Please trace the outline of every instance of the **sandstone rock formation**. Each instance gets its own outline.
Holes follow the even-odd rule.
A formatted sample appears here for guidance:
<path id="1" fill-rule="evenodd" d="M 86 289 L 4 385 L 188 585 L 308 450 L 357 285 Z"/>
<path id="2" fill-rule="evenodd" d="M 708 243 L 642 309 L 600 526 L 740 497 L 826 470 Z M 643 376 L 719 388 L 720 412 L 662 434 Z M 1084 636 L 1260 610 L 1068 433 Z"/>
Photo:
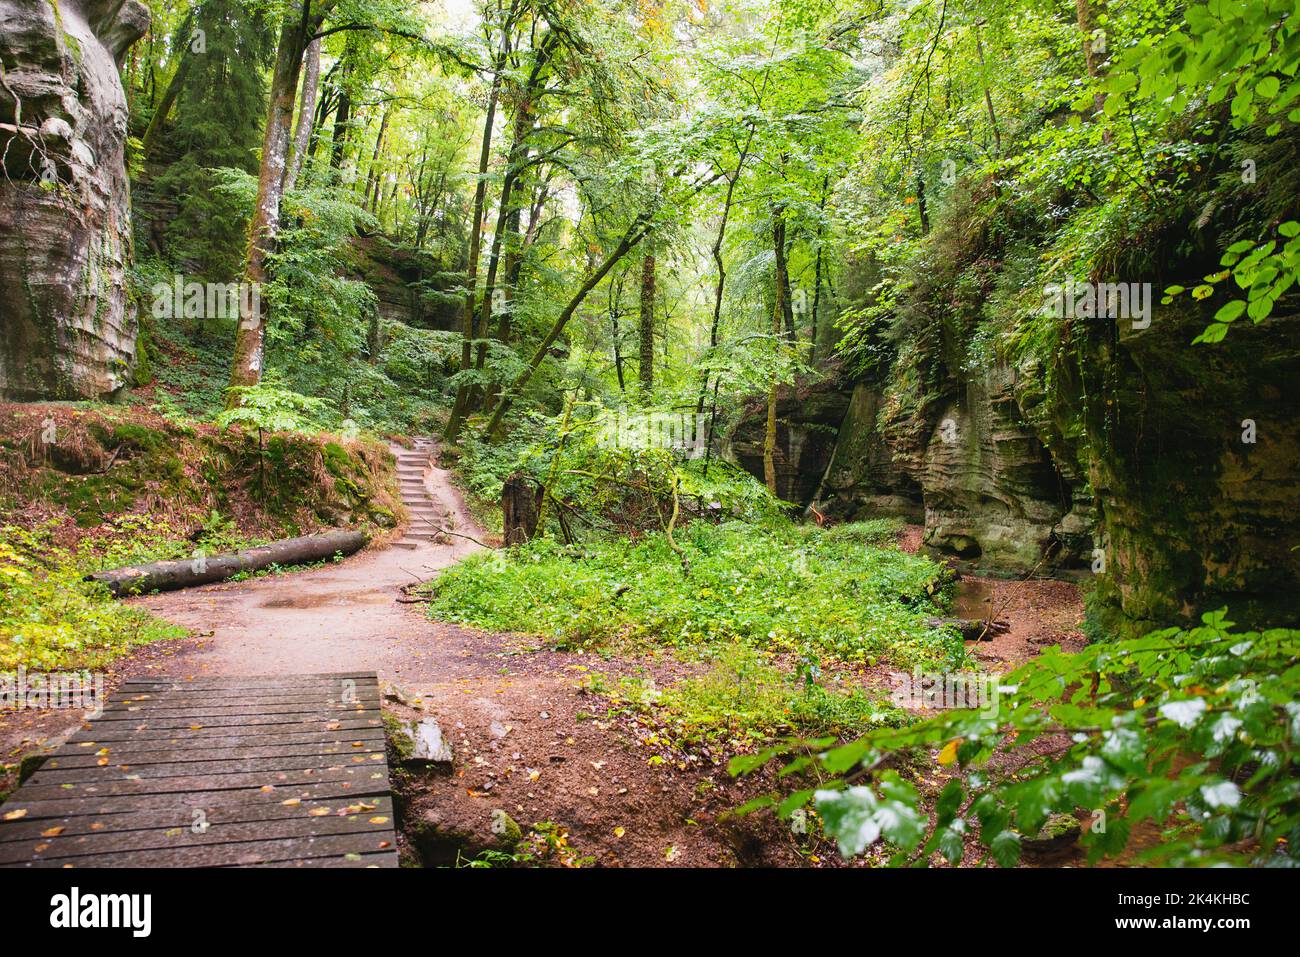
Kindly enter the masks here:
<path id="1" fill-rule="evenodd" d="M 0 400 L 99 398 L 111 396 L 127 384 L 135 355 L 137 330 L 136 307 L 128 298 L 126 271 L 131 253 L 128 183 L 124 157 L 128 111 L 119 71 L 124 52 L 148 29 L 149 11 L 136 0 L 0 0 L 0 149 L 3 177 L 0 181 Z"/>
<path id="2" fill-rule="evenodd" d="M 937 551 L 980 563 L 982 567 L 1004 572 L 1051 571 L 1081 566 L 1089 551 L 1089 500 L 1076 494 L 1078 479 L 1068 477 L 1050 455 L 1017 403 L 1015 370 L 997 365 L 928 393 L 917 388 L 918 378 L 896 372 L 886 382 L 857 382 L 830 461 L 812 504 L 819 512 L 840 521 L 892 515 L 925 525 L 925 543 Z"/>
<path id="3" fill-rule="evenodd" d="M 778 398 L 777 415 L 777 440 L 774 458 L 777 474 L 777 496 L 784 500 L 805 507 L 816 490 L 835 448 L 836 438 L 849 403 L 848 398 L 832 380 L 813 387 L 782 391 Z M 746 413 L 725 438 L 723 444 L 723 456 L 763 480 L 763 449 L 766 425 L 766 405 L 756 404 L 747 409 Z"/>

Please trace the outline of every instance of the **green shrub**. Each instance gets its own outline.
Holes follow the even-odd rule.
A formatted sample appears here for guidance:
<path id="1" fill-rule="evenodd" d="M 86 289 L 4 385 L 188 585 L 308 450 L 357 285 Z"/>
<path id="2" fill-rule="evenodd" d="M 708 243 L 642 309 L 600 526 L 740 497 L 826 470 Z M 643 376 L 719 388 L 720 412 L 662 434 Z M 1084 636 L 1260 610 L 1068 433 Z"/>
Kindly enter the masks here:
<path id="1" fill-rule="evenodd" d="M 937 612 L 930 594 L 941 569 L 928 559 L 832 537 L 815 528 L 696 522 L 677 532 L 676 539 L 691 567 L 688 576 L 664 533 L 650 533 L 633 540 L 613 538 L 568 548 L 546 538 L 506 551 L 481 553 L 450 569 L 429 585 L 434 616 L 484 627 L 542 636 L 562 647 L 629 637 L 677 647 L 737 641 L 759 648 L 854 661 L 884 658 L 897 667 L 954 665 L 965 656 L 960 638 L 926 623 Z"/>
<path id="2" fill-rule="evenodd" d="M 82 581 L 89 564 L 70 551 L 53 547 L 45 534 L 7 525 L 0 527 L 0 670 L 13 670 L 22 665 L 33 670 L 96 668 L 139 644 L 185 635 L 183 629 L 155 618 L 144 610 L 116 602 L 103 585 Z"/>

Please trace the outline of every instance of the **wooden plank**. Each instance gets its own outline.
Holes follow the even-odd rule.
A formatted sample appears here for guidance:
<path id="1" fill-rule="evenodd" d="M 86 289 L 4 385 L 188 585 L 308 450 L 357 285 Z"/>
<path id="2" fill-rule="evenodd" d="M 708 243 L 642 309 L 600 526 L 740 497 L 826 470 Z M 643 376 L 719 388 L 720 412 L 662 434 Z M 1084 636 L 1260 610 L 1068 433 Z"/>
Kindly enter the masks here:
<path id="1" fill-rule="evenodd" d="M 399 866 L 398 853 L 385 851 L 365 854 L 356 859 L 344 858 L 322 858 L 311 860 L 294 860 L 263 863 L 244 866 L 258 868 L 288 868 L 303 867 L 326 868 L 395 868 Z"/>
<path id="2" fill-rule="evenodd" d="M 350 753 L 325 756 L 313 754 L 293 756 L 281 755 L 268 758 L 241 759 L 220 757 L 209 760 L 155 764 L 134 764 L 113 762 L 109 764 L 67 768 L 50 768 L 48 762 L 28 779 L 31 784 L 36 785 L 125 780 L 148 780 L 183 776 L 214 775 L 315 769 L 334 770 L 353 765 L 372 765 L 385 759 L 382 750 L 365 751 L 361 746 Z"/>
<path id="3" fill-rule="evenodd" d="M 182 697 L 177 694 L 129 698 L 113 701 L 103 711 L 125 711 L 130 714 L 138 714 L 147 711 L 186 709 L 200 705 L 222 707 L 273 706 L 313 704 L 324 702 L 328 706 L 342 705 L 355 707 L 359 703 L 368 707 L 380 707 L 380 696 L 372 692 L 364 692 L 344 701 L 342 697 L 332 697 L 321 694 L 230 694 L 198 694 Z"/>
<path id="4" fill-rule="evenodd" d="M 62 859 L 77 859 L 127 851 L 163 849 L 261 841 L 364 834 L 378 834 L 381 840 L 391 835 L 391 812 L 382 814 L 373 802 L 365 802 L 370 809 L 342 815 L 336 813 L 315 817 L 308 816 L 308 810 L 300 809 L 298 816 L 265 821 L 210 824 L 198 831 L 191 822 L 169 828 L 105 831 L 76 835 L 41 836 L 0 843 L 0 865 Z"/>
<path id="5" fill-rule="evenodd" d="M 150 689 L 160 691 L 182 691 L 228 688 L 273 688 L 280 689 L 303 688 L 318 689 L 335 685 L 345 680 L 354 681 L 357 687 L 378 686 L 377 676 L 372 672 L 348 672 L 344 673 L 309 676 L 230 676 L 215 678 L 196 678 L 192 680 L 158 678 L 154 679 L 137 678 L 124 681 L 119 690 L 127 692 L 137 689 Z"/>
<path id="6" fill-rule="evenodd" d="M 97 855 L 92 858 L 85 858 L 81 864 L 65 859 L 36 860 L 10 866 L 45 868 L 72 866 L 92 866 L 98 868 L 137 867 L 189 867 L 242 866 L 283 861 L 303 861 L 354 854 L 359 856 L 391 849 L 395 846 L 391 833 L 370 832 L 364 834 L 338 835 L 185 847 L 132 850 Z"/>
<path id="7" fill-rule="evenodd" d="M 215 749 L 222 760 L 284 757 L 344 755 L 384 750 L 384 738 L 377 736 L 368 740 L 361 739 L 350 743 L 340 743 L 335 736 L 325 741 L 281 744 L 265 746 L 229 746 Z M 127 747 L 110 749 L 109 760 L 113 766 L 131 765 L 138 766 L 211 760 L 215 758 L 213 748 L 167 749 Z M 75 752 L 57 752 L 48 758 L 42 768 L 61 770 L 82 767 L 97 767 L 104 756 L 91 748 Z"/>
<path id="8" fill-rule="evenodd" d="M 105 720 L 96 722 L 95 727 L 102 729 L 98 737 L 104 738 L 106 734 L 139 731 L 160 731 L 201 730 L 206 727 L 223 728 L 255 728 L 265 726 L 305 724 L 323 725 L 332 721 L 343 720 L 366 723 L 372 726 L 381 726 L 378 710 L 334 714 L 323 713 L 316 715 L 298 714 L 258 716 L 254 715 L 197 716 L 193 718 L 165 718 L 122 721 Z"/>
<path id="9" fill-rule="evenodd" d="M 96 720 L 134 720 L 137 716 L 156 717 L 172 715 L 199 716 L 206 714 L 262 714 L 325 713 L 378 710 L 380 706 L 379 698 L 375 697 L 346 702 L 319 699 L 274 703 L 229 701 L 207 697 L 194 701 L 180 701 L 170 698 L 146 705 L 123 707 L 105 707 Z"/>
<path id="10" fill-rule="evenodd" d="M 32 801 L 21 798 L 21 789 L 3 805 L 5 812 L 23 810 L 27 812 L 24 820 L 59 818 L 76 815 L 107 815 L 151 809 L 162 810 L 182 809 L 189 812 L 199 807 L 210 813 L 215 809 L 244 805 L 272 805 L 294 797 L 303 801 L 336 798 L 377 797 L 389 793 L 387 786 L 379 787 L 365 786 L 371 782 L 327 781 L 304 786 L 282 787 L 267 791 L 256 788 L 210 790 L 176 794 L 168 793 L 133 796 L 128 802 L 114 797 L 79 797 Z M 0 834 L 13 822 L 0 821 Z"/>
<path id="11" fill-rule="evenodd" d="M 7 823 L 0 827 L 0 842 L 35 840 L 49 835 L 44 832 L 59 829 L 58 837 L 73 837 L 85 834 L 116 833 L 140 830 L 190 828 L 194 823 L 193 809 L 172 807 L 110 814 L 78 814 L 61 818 L 27 819 Z M 282 800 L 260 804 L 247 802 L 209 808 L 204 811 L 210 825 L 251 824 L 314 816 L 309 813 L 324 808 L 332 817 L 359 803 L 374 805 L 373 815 L 393 817 L 393 804 L 390 796 L 371 796 L 357 798 L 333 798 L 318 800 L 286 799 L 298 802 L 291 805 Z"/>
<path id="12" fill-rule="evenodd" d="M 214 742 L 228 741 L 233 739 L 264 740 L 294 737 L 301 739 L 303 735 L 334 735 L 334 739 L 342 738 L 359 738 L 377 734 L 382 737 L 382 720 L 366 718 L 357 720 L 346 719 L 294 722 L 279 722 L 263 725 L 206 725 L 198 728 L 190 727 L 175 729 L 139 728 L 88 728 L 73 735 L 68 742 L 74 747 L 96 748 L 107 744 L 135 742 L 158 742 L 177 747 L 200 747 L 215 746 Z"/>
<path id="13" fill-rule="evenodd" d="M 127 682 L 97 715 L 54 752 L 4 806 L 0 819 L 0 867 L 235 866 L 396 866 L 395 837 L 377 678 L 372 672 L 329 675 Z"/>

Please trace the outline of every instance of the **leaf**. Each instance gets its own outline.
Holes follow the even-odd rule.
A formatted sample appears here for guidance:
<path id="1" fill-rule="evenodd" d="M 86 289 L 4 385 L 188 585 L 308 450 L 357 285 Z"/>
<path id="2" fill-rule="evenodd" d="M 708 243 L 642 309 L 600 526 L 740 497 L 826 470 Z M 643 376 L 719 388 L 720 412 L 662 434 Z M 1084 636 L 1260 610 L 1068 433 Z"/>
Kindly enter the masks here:
<path id="1" fill-rule="evenodd" d="M 1193 727 L 1205 712 L 1207 708 L 1205 701 L 1199 697 L 1191 699 L 1169 702 L 1163 705 L 1158 709 L 1160 714 L 1185 729 Z"/>
<path id="2" fill-rule="evenodd" d="M 1246 302 L 1242 300 L 1232 300 L 1219 308 L 1214 317 L 1215 322 L 1228 323 L 1233 321 L 1242 315 L 1246 308 Z"/>
<path id="3" fill-rule="evenodd" d="M 1021 848 L 1020 835 L 1009 829 L 1004 829 L 996 834 L 988 846 L 997 864 L 1002 867 L 1014 867 L 1019 861 Z"/>
<path id="4" fill-rule="evenodd" d="M 28 809 L 18 809 L 13 811 L 7 812 L 2 816 L 5 821 L 11 821 L 20 819 L 26 816 L 28 813 Z"/>
<path id="5" fill-rule="evenodd" d="M 843 856 L 850 857 L 858 855 L 879 838 L 881 831 L 880 824 L 874 819 L 879 803 L 871 789 L 863 786 L 853 786 L 844 791 L 818 790 L 815 795 L 816 806 L 823 819 L 826 833 L 836 841 Z"/>
<path id="6" fill-rule="evenodd" d="M 1212 785 L 1201 786 L 1200 793 L 1206 804 L 1213 808 L 1235 808 L 1240 804 L 1241 793 L 1236 784 L 1231 781 L 1225 780 Z"/>

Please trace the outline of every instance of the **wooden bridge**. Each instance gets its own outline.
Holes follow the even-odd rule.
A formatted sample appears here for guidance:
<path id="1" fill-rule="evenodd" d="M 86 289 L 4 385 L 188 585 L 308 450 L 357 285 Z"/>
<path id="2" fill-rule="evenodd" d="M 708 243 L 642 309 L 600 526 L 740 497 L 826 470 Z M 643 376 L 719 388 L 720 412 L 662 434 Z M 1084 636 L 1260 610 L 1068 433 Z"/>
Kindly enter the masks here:
<path id="1" fill-rule="evenodd" d="M 197 867 L 222 866 L 329 867 L 396 867 L 397 853 L 377 677 L 374 671 L 336 674 L 127 681 L 108 701 L 101 716 L 86 723 L 68 742 L 54 751 L 0 809 L 0 867 Z"/>

